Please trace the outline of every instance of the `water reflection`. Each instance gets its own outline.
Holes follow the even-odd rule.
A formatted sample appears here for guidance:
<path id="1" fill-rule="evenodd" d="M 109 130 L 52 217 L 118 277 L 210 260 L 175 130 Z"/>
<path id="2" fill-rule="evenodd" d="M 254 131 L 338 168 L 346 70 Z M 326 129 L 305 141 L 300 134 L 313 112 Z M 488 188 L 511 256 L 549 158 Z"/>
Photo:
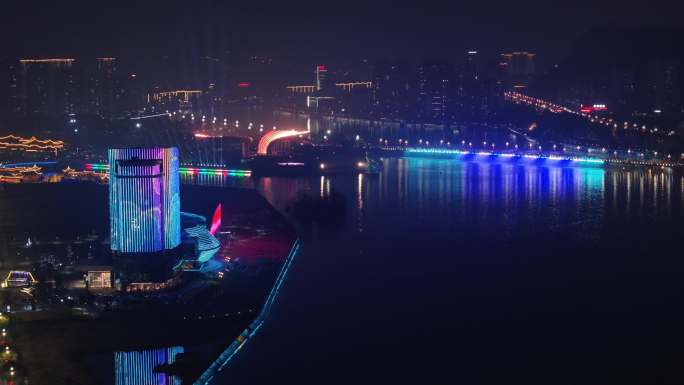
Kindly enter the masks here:
<path id="1" fill-rule="evenodd" d="M 578 378 L 603 377 L 615 373 L 659 373 L 663 362 L 667 373 L 678 373 L 679 333 L 684 316 L 679 305 L 684 263 L 677 252 L 682 235 L 681 212 L 684 181 L 681 175 L 637 170 L 545 167 L 541 166 L 410 158 L 386 160 L 383 172 L 378 175 L 335 175 L 304 178 L 273 178 L 257 181 L 257 188 L 281 209 L 301 191 L 316 197 L 329 191 L 343 194 L 347 203 L 346 223 L 337 227 L 322 226 L 303 232 L 303 254 L 280 299 L 268 337 L 252 346 L 252 357 L 228 369 L 225 377 L 236 383 L 272 382 L 309 373 L 318 353 L 358 338 L 352 363 L 346 350 L 316 366 L 312 379 L 332 373 L 369 373 L 369 383 L 425 383 L 425 373 L 436 373 L 443 382 L 491 378 L 492 369 L 505 371 L 504 377 L 539 375 L 538 368 L 547 368 L 542 377 L 561 372 Z M 445 352 L 449 354 L 425 354 L 426 349 L 404 349 L 406 341 L 419 341 L 431 352 Z M 351 323 L 372 331 L 360 339 Z M 291 354 L 284 356 L 272 346 L 293 346 Z M 607 357 L 611 357 L 611 365 L 595 367 Z M 269 368 L 255 374 L 255 364 Z M 303 324 L 302 315 L 317 319 Z M 354 382 L 353 375 L 336 383 Z M 396 375 L 397 365 L 407 369 Z"/>
<path id="2" fill-rule="evenodd" d="M 618 217 L 628 215 L 673 216 L 673 202 L 679 211 L 684 184 L 682 177 L 663 172 L 656 173 L 645 170 L 626 171 L 596 168 L 565 168 L 530 165 L 426 159 L 401 158 L 385 160 L 385 170 L 379 175 L 339 175 L 293 178 L 261 178 L 256 183 L 256 188 L 275 206 L 283 209 L 302 191 L 325 197 L 335 190 L 348 197 L 355 220 L 355 227 L 361 231 L 380 217 L 391 215 L 418 221 L 439 221 L 450 224 L 497 226 L 509 232 L 513 227 L 534 223 L 551 227 L 563 225 L 588 226 L 600 224 L 605 216 Z"/>
<path id="3" fill-rule="evenodd" d="M 174 362 L 178 353 L 183 353 L 183 347 L 178 346 L 176 347 L 164 348 L 152 350 L 120 352 L 115 352 L 114 356 L 115 372 L 115 385 L 181 385 L 180 379 L 163 373 L 155 373 L 155 369 L 161 365 L 166 365 Z"/>
<path id="4" fill-rule="evenodd" d="M 363 227 L 364 219 L 363 221 L 364 201 L 364 174 L 359 173 L 357 177 L 357 199 L 356 203 L 357 209 L 357 224 L 359 232 L 363 231 Z"/>

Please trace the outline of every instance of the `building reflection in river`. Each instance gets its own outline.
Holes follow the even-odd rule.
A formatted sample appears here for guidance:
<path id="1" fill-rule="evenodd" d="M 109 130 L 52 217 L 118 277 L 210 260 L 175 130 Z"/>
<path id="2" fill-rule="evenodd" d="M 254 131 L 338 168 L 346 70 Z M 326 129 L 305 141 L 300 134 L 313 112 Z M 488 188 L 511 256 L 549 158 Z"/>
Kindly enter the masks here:
<path id="1" fill-rule="evenodd" d="M 115 352 L 114 356 L 115 372 L 115 385 L 181 385 L 181 380 L 175 377 L 159 372 L 155 372 L 155 368 L 164 365 L 170 364 L 174 362 L 178 353 L 183 353 L 183 347 L 177 346 L 175 347 L 163 348 L 151 350 L 120 352 Z"/>
<path id="2" fill-rule="evenodd" d="M 558 167 L 480 162 L 462 162 L 451 160 L 400 158 L 385 160 L 385 170 L 379 175 L 331 175 L 312 177 L 285 178 L 273 177 L 257 179 L 254 185 L 273 205 L 284 210 L 301 192 L 326 197 L 333 191 L 341 193 L 348 198 L 358 230 L 368 227 L 366 211 L 373 210 L 375 215 L 399 210 L 410 214 L 418 220 L 455 222 L 465 225 L 501 225 L 506 228 L 542 219 L 551 227 L 562 217 L 564 223 L 573 223 L 579 226 L 599 223 L 604 215 L 647 215 L 650 210 L 657 210 L 659 214 L 671 215 L 672 198 L 683 199 L 684 179 L 671 173 L 642 170 L 617 170 L 589 167 Z"/>

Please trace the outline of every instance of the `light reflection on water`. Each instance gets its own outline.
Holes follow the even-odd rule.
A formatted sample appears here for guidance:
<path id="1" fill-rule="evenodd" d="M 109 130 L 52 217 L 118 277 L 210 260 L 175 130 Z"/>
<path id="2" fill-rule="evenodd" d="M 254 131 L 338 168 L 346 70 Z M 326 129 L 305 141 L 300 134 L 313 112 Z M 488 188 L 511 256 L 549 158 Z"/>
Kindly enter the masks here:
<path id="1" fill-rule="evenodd" d="M 292 269 L 269 321 L 254 344 L 226 372 L 223 383 L 237 384 L 302 379 L 301 383 L 314 383 L 332 373 L 341 373 L 331 383 L 358 383 L 358 373 L 364 373 L 364 382 L 402 384 L 475 382 L 496 372 L 499 378 L 527 380 L 533 373 L 548 378 L 562 373 L 568 384 L 613 373 L 676 373 L 680 381 L 681 330 L 684 312 L 679 304 L 684 286 L 684 262 L 678 253 L 684 232 L 680 222 L 684 181 L 679 174 L 641 170 L 626 171 L 596 168 L 566 168 L 430 159 L 388 159 L 380 175 L 330 175 L 294 178 L 264 178 L 255 180 L 256 188 L 281 211 L 301 192 L 316 196 L 338 193 L 347 199 L 347 221 L 338 227 L 302 228 L 302 255 Z M 287 347 L 287 354 L 275 347 Z"/>
<path id="2" fill-rule="evenodd" d="M 180 385 L 181 382 L 179 378 L 160 372 L 154 372 L 157 367 L 174 363 L 176 359 L 176 355 L 184 352 L 184 348 L 179 346 L 174 347 L 164 348 L 149 350 L 121 352 L 114 352 L 115 380 L 115 385 Z"/>
<path id="3" fill-rule="evenodd" d="M 301 192 L 324 197 L 335 191 L 346 196 L 358 231 L 382 221 L 377 218 L 392 213 L 410 221 L 427 220 L 444 224 L 495 226 L 510 233 L 519 225 L 534 223 L 555 227 L 572 225 L 585 226 L 600 224 L 606 215 L 610 217 L 633 216 L 672 216 L 673 203 L 677 210 L 681 207 L 684 185 L 683 177 L 664 172 L 652 172 L 645 170 L 626 171 L 597 168 L 566 168 L 479 162 L 467 162 L 414 158 L 385 159 L 385 170 L 379 175 L 329 175 L 293 178 L 271 177 L 258 179 L 255 183 L 258 190 L 276 207 L 284 210 Z"/>
<path id="4" fill-rule="evenodd" d="M 522 231 L 531 231 L 530 225 L 558 231 L 570 229 L 581 237 L 596 237 L 601 226 L 618 218 L 670 218 L 679 213 L 684 201 L 684 177 L 664 171 L 629 170 L 571 167 L 548 167 L 539 165 L 461 161 L 419 158 L 394 158 L 384 160 L 385 168 L 379 175 L 331 175 L 288 177 L 241 178 L 209 175 L 184 176 L 186 182 L 204 185 L 255 188 L 274 206 L 284 212 L 301 193 L 325 198 L 335 191 L 345 196 L 348 203 L 348 225 L 352 225 L 358 232 L 377 226 L 386 226 L 389 217 L 406 224 L 424 221 L 444 229 L 467 226 L 473 228 L 496 230 L 500 235 L 511 236 Z"/>

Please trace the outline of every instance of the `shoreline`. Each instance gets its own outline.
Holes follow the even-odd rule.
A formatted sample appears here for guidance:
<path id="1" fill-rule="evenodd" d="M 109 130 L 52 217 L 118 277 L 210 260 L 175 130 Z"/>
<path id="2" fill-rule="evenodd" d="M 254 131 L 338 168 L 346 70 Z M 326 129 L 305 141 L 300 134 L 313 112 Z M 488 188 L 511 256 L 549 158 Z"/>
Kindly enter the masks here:
<path id="1" fill-rule="evenodd" d="M 230 242 L 222 245 L 221 250 L 215 257 L 224 270 L 221 276 L 199 278 L 199 292 L 166 293 L 162 299 L 142 299 L 129 310 L 91 312 L 95 317 L 78 315 L 77 306 L 34 311 L 17 310 L 12 316 L 14 321 L 10 328 L 13 338 L 13 349 L 19 353 L 18 364 L 24 367 L 32 383 L 73 384 L 115 384 L 115 376 L 119 375 L 113 355 L 117 351 L 135 352 L 179 346 L 185 347 L 181 360 L 168 361 L 163 370 L 184 383 L 192 383 L 211 367 L 231 345 L 230 341 L 240 337 L 242 329 L 256 331 L 267 315 L 299 246 L 299 239 L 292 225 L 256 190 L 201 186 L 184 186 L 184 201 L 190 211 L 204 212 L 213 208 L 218 201 L 224 204 L 225 231 L 233 234 Z M 71 194 L 78 190 L 77 184 L 51 190 Z M 41 188 L 17 189 L 35 194 L 42 195 Z M 7 288 L 5 293 L 19 296 L 19 292 Z M 19 227 L 19 222 L 8 228 Z M 52 197 L 57 201 L 64 198 Z"/>
<path id="2" fill-rule="evenodd" d="M 287 258 L 276 280 L 276 282 L 268 296 L 257 318 L 236 338 L 233 341 L 228 347 L 205 371 L 193 384 L 198 385 L 210 384 L 212 380 L 218 372 L 222 371 L 239 351 L 256 333 L 263 324 L 270 311 L 270 310 L 285 279 L 290 266 L 295 257 L 299 253 L 300 243 L 299 237 L 294 242 Z"/>

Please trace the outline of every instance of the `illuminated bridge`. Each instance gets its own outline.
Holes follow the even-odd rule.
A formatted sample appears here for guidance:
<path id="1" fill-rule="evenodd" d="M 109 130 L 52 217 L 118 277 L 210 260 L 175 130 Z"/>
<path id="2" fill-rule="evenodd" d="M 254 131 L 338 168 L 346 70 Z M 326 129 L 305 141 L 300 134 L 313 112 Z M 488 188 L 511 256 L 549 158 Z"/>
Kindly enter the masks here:
<path id="1" fill-rule="evenodd" d="M 589 158 L 540 154 L 491 152 L 493 151 L 470 151 L 451 149 L 427 148 L 406 148 L 403 153 L 407 156 L 432 156 L 471 157 L 479 157 L 490 160 L 497 159 L 520 160 L 545 161 L 555 162 L 559 164 L 603 165 L 606 162 L 602 159 L 596 158 Z"/>
<path id="2" fill-rule="evenodd" d="M 278 140 L 308 134 L 310 130 L 301 130 L 291 129 L 289 130 L 278 130 L 270 131 L 264 134 L 261 138 L 258 144 L 257 149 L 257 155 L 267 155 L 270 144 Z"/>
<path id="3" fill-rule="evenodd" d="M 192 167 L 189 166 L 185 167 L 179 167 L 179 173 L 182 175 L 207 175 L 239 177 L 246 177 L 251 176 L 251 170 L 243 169 L 227 169 L 219 168 L 197 167 Z M 102 163 L 85 163 L 85 169 L 89 171 L 105 172 L 109 172 L 109 165 Z"/>
<path id="4" fill-rule="evenodd" d="M 617 152 L 601 151 L 602 157 L 582 156 L 578 154 L 531 153 L 527 152 L 503 152 L 480 150 L 465 150 L 442 148 L 395 147 L 397 148 L 383 148 L 387 150 L 402 151 L 404 156 L 441 157 L 448 157 L 477 160 L 498 161 L 525 161 L 537 163 L 543 163 L 547 165 L 570 166 L 574 165 L 583 166 L 626 165 L 659 167 L 680 168 L 683 164 L 674 160 L 655 158 L 645 159 L 642 154 L 634 158 L 628 158 L 629 153 L 621 154 Z"/>

